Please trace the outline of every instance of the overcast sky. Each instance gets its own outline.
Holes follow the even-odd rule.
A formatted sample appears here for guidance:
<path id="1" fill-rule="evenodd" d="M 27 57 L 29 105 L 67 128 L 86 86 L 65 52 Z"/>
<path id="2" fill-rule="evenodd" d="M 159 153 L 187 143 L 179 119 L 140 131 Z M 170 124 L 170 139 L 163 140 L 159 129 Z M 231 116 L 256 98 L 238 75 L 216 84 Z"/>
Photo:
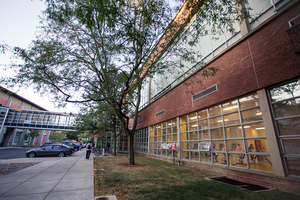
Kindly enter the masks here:
<path id="1" fill-rule="evenodd" d="M 31 42 L 31 41 L 35 39 L 35 33 L 38 29 L 36 27 L 40 25 L 38 15 L 42 15 L 42 11 L 46 8 L 44 1 L 38 0 L 0 0 L 0 43 L 6 43 L 11 46 L 18 46 L 23 48 L 27 48 Z M 18 88 L 7 88 L 12 91 L 38 105 L 50 111 L 65 112 L 77 112 L 76 106 L 70 105 L 65 108 L 61 108 L 59 109 L 54 106 L 54 103 L 50 102 L 51 97 L 41 97 L 40 94 L 34 93 L 33 89 L 29 88 L 18 91 L 17 92 Z M 13 70 L 4 71 L 4 66 L 12 61 L 11 56 L 13 55 L 5 53 L 7 54 L 0 54 L 0 76 L 12 76 L 15 74 Z M 5 89 L 7 87 L 2 85 Z"/>

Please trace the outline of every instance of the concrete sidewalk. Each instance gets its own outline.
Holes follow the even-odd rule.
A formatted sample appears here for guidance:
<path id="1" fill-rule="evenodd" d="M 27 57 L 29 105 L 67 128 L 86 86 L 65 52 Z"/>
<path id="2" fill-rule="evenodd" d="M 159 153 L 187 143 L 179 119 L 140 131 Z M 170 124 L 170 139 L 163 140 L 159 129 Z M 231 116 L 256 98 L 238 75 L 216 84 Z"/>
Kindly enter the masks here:
<path id="1" fill-rule="evenodd" d="M 82 150 L 75 153 L 70 156 L 55 160 L 43 161 L 43 162 L 33 166 L 8 175 L 0 177 L 0 199 L 3 200 L 68 200 L 94 200 L 94 186 L 93 153 L 88 161 L 85 157 L 86 150 Z M 31 162 L 36 162 L 38 158 L 33 161 Z"/>

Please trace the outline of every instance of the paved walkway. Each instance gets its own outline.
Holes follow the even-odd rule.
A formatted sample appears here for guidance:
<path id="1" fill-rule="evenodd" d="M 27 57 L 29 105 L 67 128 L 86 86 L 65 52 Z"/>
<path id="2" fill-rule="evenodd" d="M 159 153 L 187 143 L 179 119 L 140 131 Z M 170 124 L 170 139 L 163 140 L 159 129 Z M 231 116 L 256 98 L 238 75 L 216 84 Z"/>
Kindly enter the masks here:
<path id="1" fill-rule="evenodd" d="M 70 156 L 58 159 L 52 159 L 40 163 L 31 167 L 24 169 L 6 176 L 0 176 L 0 199 L 3 200 L 70 200 L 93 200 L 94 198 L 93 153 L 88 161 L 85 157 L 86 150 L 82 150 L 75 153 Z M 38 162 L 38 158 L 30 160 L 30 158 L 25 158 L 33 162 Z"/>

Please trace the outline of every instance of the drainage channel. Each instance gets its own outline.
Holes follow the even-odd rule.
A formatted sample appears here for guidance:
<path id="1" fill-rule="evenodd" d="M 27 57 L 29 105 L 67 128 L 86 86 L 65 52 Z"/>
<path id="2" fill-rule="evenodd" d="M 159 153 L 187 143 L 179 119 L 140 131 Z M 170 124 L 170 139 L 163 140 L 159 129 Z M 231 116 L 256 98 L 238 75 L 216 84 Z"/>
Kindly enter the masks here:
<path id="1" fill-rule="evenodd" d="M 232 185 L 245 189 L 256 192 L 267 191 L 273 190 L 275 189 L 271 189 L 257 185 L 243 182 L 239 181 L 238 181 L 224 177 L 212 177 L 208 179 L 213 180 L 228 184 Z"/>

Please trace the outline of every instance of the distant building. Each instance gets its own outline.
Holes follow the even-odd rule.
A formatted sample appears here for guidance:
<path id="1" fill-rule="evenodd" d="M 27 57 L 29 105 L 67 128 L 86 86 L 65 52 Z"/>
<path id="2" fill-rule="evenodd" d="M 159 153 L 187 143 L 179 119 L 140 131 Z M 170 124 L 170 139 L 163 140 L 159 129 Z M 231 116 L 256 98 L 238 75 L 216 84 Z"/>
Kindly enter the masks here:
<path id="1" fill-rule="evenodd" d="M 31 113 L 33 111 L 31 110 L 48 111 L 40 106 L 26 99 L 11 91 L 0 86 L 0 131 L 1 129 L 0 136 L 0 146 L 28 145 L 32 144 L 35 145 L 39 145 L 43 143 L 48 140 L 50 134 L 50 130 L 39 130 L 39 136 L 35 138 L 28 137 L 26 141 L 24 138 L 24 135 L 29 133 L 29 129 L 13 128 L 4 128 L 4 122 L 6 114 L 7 108 L 11 108 L 23 110 L 30 110 Z"/>

